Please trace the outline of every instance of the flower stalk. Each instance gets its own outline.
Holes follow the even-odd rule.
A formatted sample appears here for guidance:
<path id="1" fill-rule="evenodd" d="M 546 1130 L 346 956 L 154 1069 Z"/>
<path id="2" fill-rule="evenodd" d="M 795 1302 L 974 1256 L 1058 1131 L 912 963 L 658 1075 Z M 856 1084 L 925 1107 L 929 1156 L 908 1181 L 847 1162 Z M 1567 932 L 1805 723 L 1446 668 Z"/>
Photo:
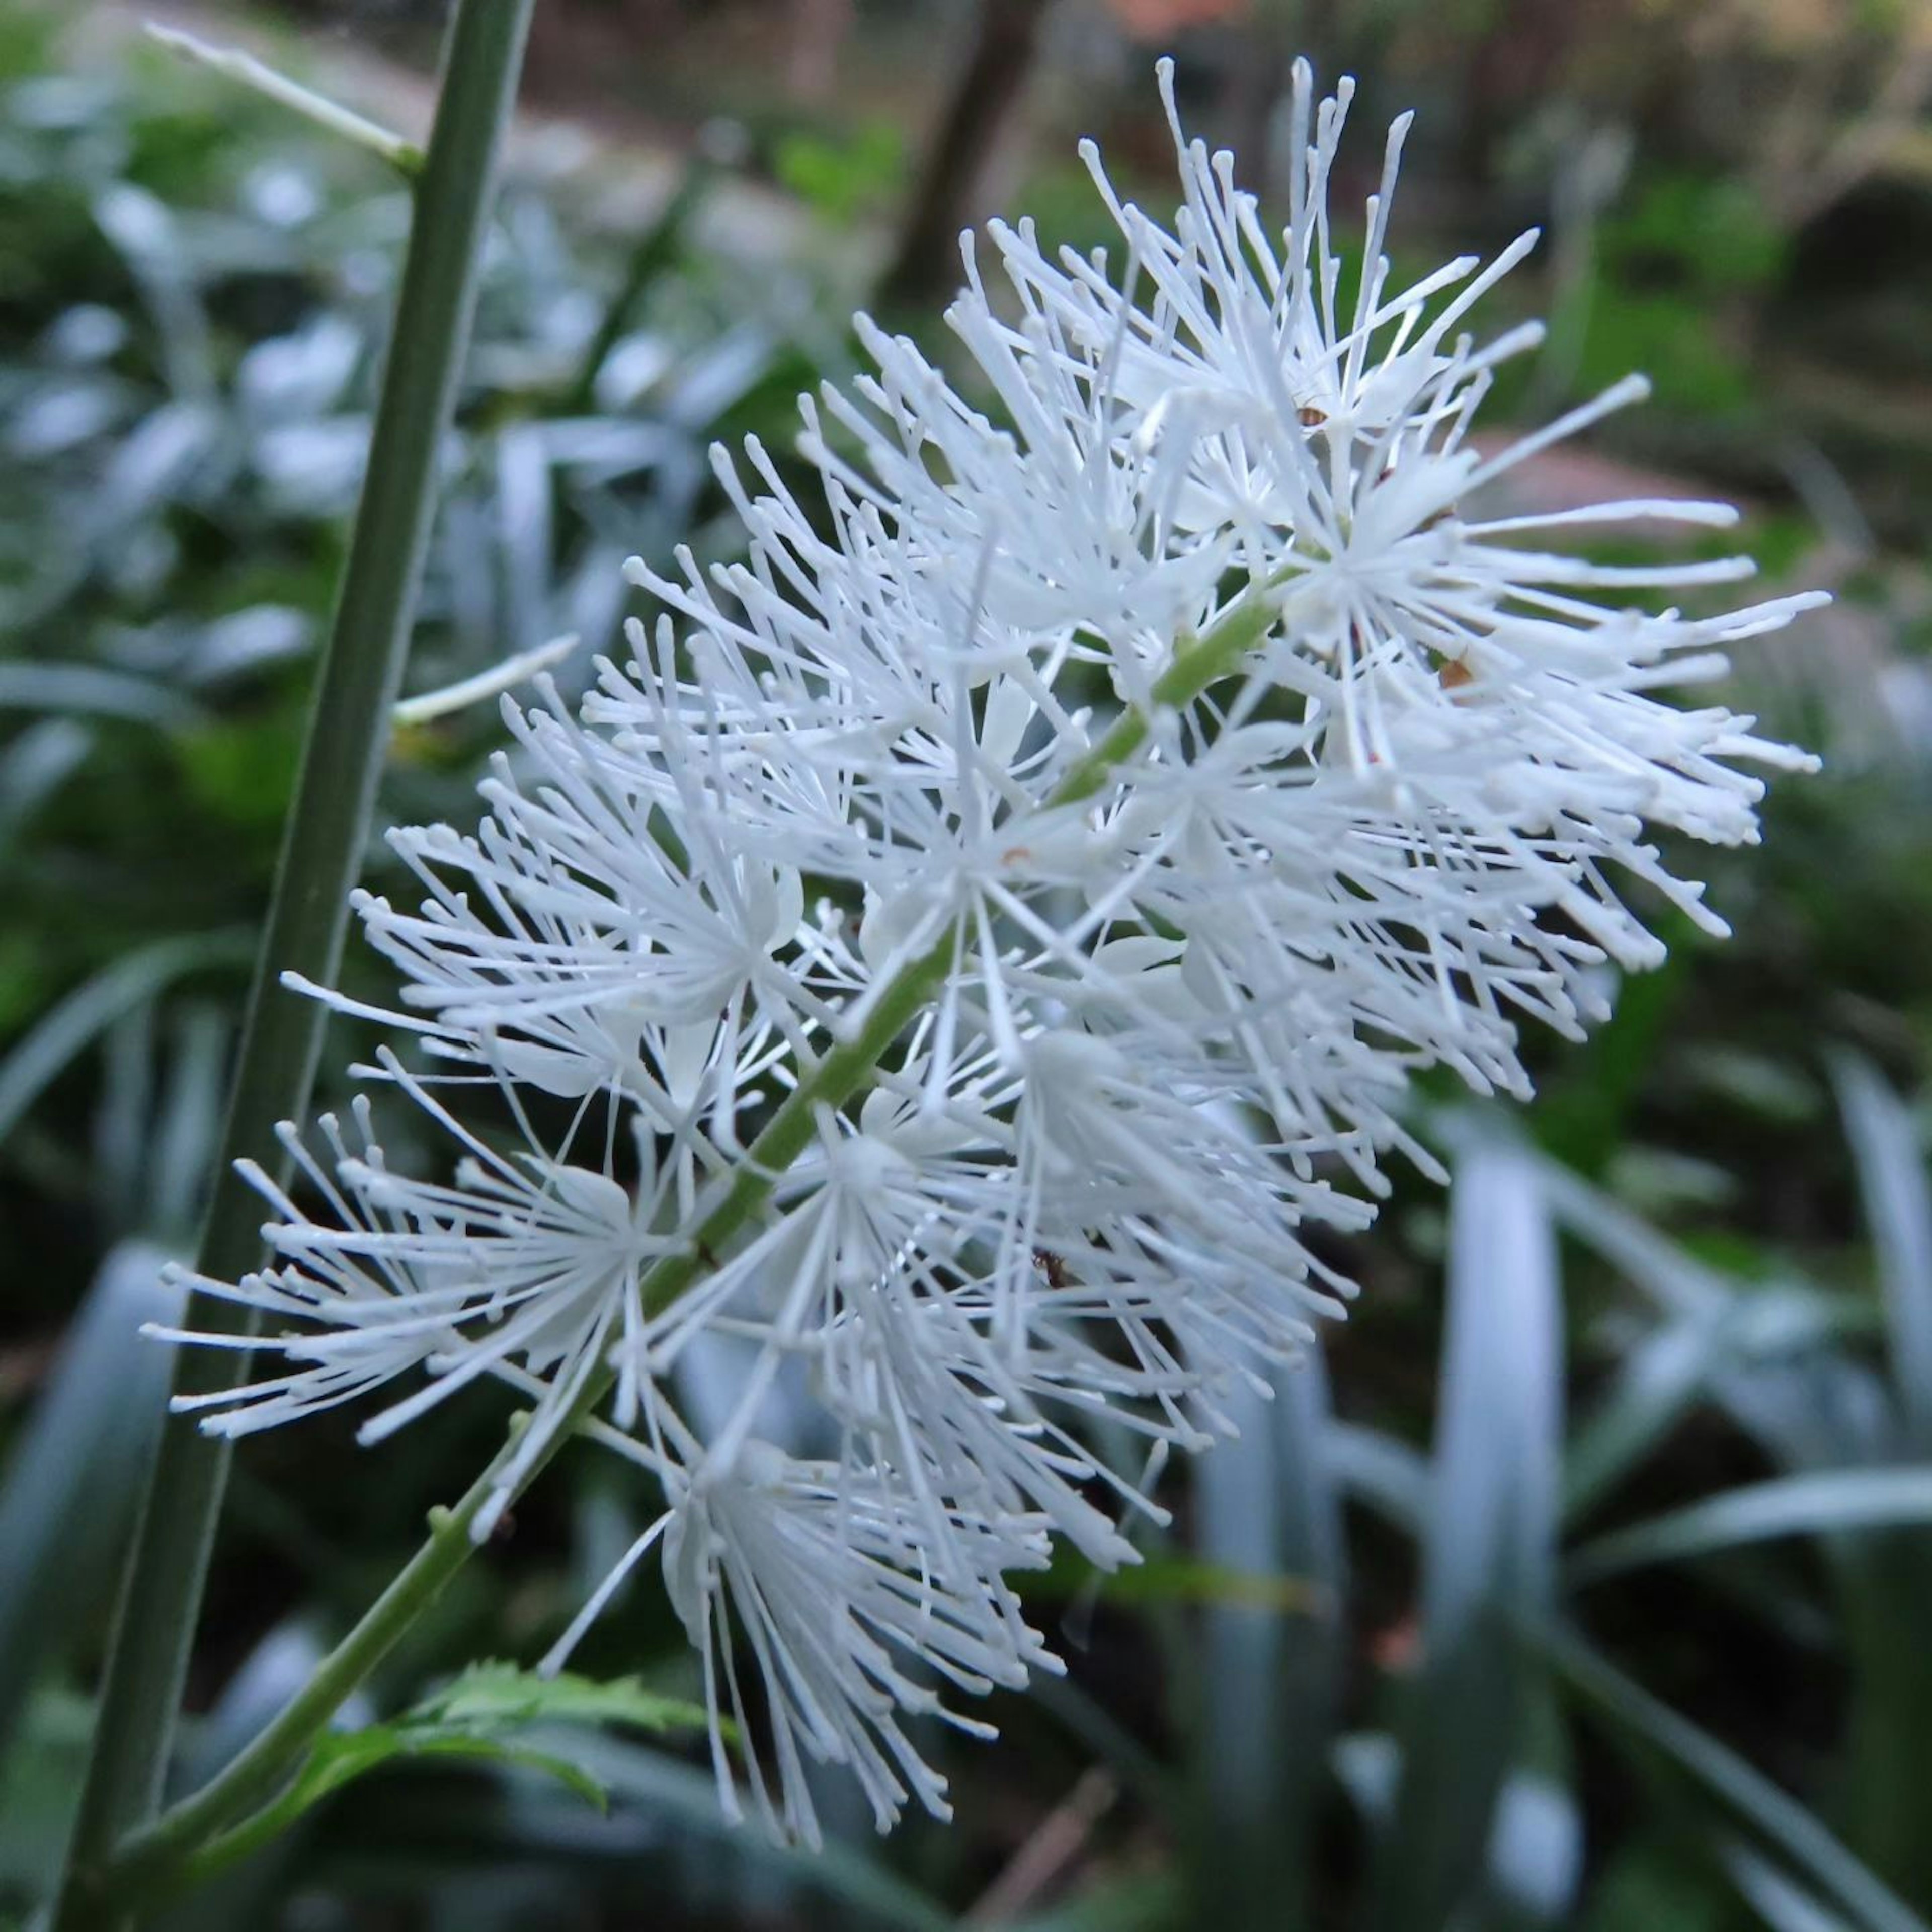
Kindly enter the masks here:
<path id="1" fill-rule="evenodd" d="M 504 1486 L 529 1418 L 521 1418 L 502 1450 L 456 1504 L 433 1510 L 427 1538 L 369 1610 L 320 1664 L 300 1693 L 215 1778 L 131 1838 L 110 1862 L 102 1881 L 106 1894 L 173 1897 L 185 1882 L 212 1874 L 200 1862 L 260 1802 L 453 1578 L 476 1546 L 473 1528 L 484 1512 L 516 1499 L 607 1396 L 616 1372 L 607 1366 L 588 1383 L 573 1403 L 565 1424 Z M 640 1298 L 653 1313 L 669 1307 L 704 1271 L 706 1256 L 728 1250 L 810 1141 L 818 1110 L 841 1108 L 872 1085 L 884 1053 L 932 998 L 954 961 L 957 940 L 952 934 L 910 961 L 882 988 L 854 1036 L 829 1051 L 792 1092 L 748 1148 L 723 1197 L 680 1244 L 640 1279 Z M 1227 673 L 1266 629 L 1268 612 L 1258 600 L 1239 605 L 1215 629 L 1181 655 L 1155 691 L 1161 703 L 1181 704 Z M 1052 802 L 1070 807 L 1090 798 L 1145 740 L 1151 726 L 1144 712 L 1126 710 L 1057 790 Z"/>
<path id="2" fill-rule="evenodd" d="M 450 28 L 435 127 L 415 186 L 415 215 L 362 496 L 326 650 L 251 992 L 218 1177 L 197 1257 L 202 1274 L 246 1271 L 260 1255 L 258 1207 L 234 1163 L 272 1142 L 275 1123 L 308 1107 L 326 1014 L 282 988 L 286 972 L 333 974 L 343 946 L 347 896 L 364 850 L 402 673 L 436 498 L 436 468 L 469 334 L 496 171 L 516 90 L 533 0 L 460 0 Z M 136 1899 L 105 1908 L 98 1880 L 116 1841 L 157 1810 L 230 1460 L 228 1444 L 173 1430 L 164 1435 L 124 1576 L 80 1814 L 55 1926 L 62 1932 L 114 1924 Z M 183 1394 L 218 1388 L 245 1370 L 245 1353 L 184 1356 L 178 1376 Z M 221 1333 L 252 1333 L 250 1311 L 224 1304 L 208 1317 Z"/>
<path id="3" fill-rule="evenodd" d="M 481 820 L 394 830 L 420 902 L 354 896 L 366 935 L 403 982 L 393 1009 L 368 1008 L 302 974 L 301 989 L 413 1042 L 370 1071 L 449 1144 L 451 1166 L 423 1178 L 389 1162 L 371 1100 L 278 1135 L 303 1185 L 244 1163 L 272 1213 L 270 1266 L 203 1268 L 194 1284 L 219 1304 L 282 1318 L 268 1372 L 176 1398 L 224 1438 L 384 1394 L 359 1431 L 370 1445 L 485 1378 L 532 1404 L 496 1460 L 310 1684 L 227 1773 L 122 1846 L 104 1890 L 178 1889 L 269 1828 L 268 1790 L 566 1439 L 583 1434 L 650 1478 L 664 1504 L 545 1658 L 555 1670 L 649 1553 L 699 1658 L 722 1807 L 815 1842 L 811 1762 L 848 1767 L 884 1830 L 910 1801 L 946 1816 L 946 1780 L 902 1726 L 928 1714 L 986 1736 L 950 1702 L 1058 1668 L 1010 1582 L 1066 1539 L 1102 1569 L 1129 1562 L 1161 1460 L 1233 1432 L 1235 1396 L 1297 1355 L 1351 1293 L 1310 1234 L 1368 1225 L 1390 1152 L 1428 1162 L 1397 1117 L 1411 1072 L 1439 1064 L 1480 1092 L 1528 1093 L 1518 1022 L 1534 1018 L 1575 1037 L 1606 1012 L 1600 968 L 1654 965 L 1663 949 L 1618 890 L 1634 879 L 1718 932 L 1699 886 L 1665 871 L 1648 828 L 1746 843 L 1762 783 L 1734 764 L 1805 765 L 1717 705 L 1682 710 L 1658 692 L 1720 672 L 1724 646 L 1790 621 L 1804 597 L 1699 617 L 1631 606 L 1630 592 L 1732 582 L 1748 560 L 1614 567 L 1542 548 L 1550 531 L 1646 516 L 1721 526 L 1726 506 L 1631 502 L 1521 514 L 1485 493 L 1515 464 L 1640 395 L 1627 382 L 1495 456 L 1466 436 L 1499 362 L 1534 345 L 1532 326 L 1478 346 L 1461 320 L 1534 238 L 1397 287 L 1382 245 L 1407 119 L 1390 130 L 1353 315 L 1340 310 L 1327 193 L 1352 87 L 1320 101 L 1298 64 L 1289 105 L 1303 155 L 1278 240 L 1232 171 L 1173 122 L 1185 202 L 1169 232 L 1093 176 L 1126 246 L 1126 274 L 995 225 L 996 292 L 973 255 L 950 321 L 1014 427 L 998 428 L 909 342 L 859 323 L 875 373 L 806 400 L 802 499 L 756 442 L 716 467 L 750 539 L 742 563 L 628 569 L 665 613 L 573 707 L 546 685 L 483 785 Z M 1106 1416 L 1145 1450 L 1140 1472 L 1109 1465 L 1089 1425 Z M 206 1327 L 176 1338 L 232 1352 L 233 1333 Z"/>

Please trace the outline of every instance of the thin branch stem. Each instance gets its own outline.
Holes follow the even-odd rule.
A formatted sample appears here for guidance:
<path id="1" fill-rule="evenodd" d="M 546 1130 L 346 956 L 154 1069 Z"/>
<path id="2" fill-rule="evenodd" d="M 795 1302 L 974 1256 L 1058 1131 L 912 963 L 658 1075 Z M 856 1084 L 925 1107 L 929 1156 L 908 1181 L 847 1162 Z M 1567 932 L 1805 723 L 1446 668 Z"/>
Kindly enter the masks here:
<path id="1" fill-rule="evenodd" d="M 378 156 L 412 179 L 420 173 L 424 164 L 424 152 L 415 143 L 322 94 L 293 80 L 241 50 L 214 46 L 189 33 L 150 22 L 146 28 L 149 36 L 170 51 L 234 81 Z"/>
<path id="2" fill-rule="evenodd" d="M 201 1274 L 234 1280 L 260 1263 L 259 1202 L 233 1172 L 236 1161 L 272 1147 L 277 1123 L 308 1110 L 326 1011 L 280 987 L 284 971 L 333 977 L 388 742 L 437 494 L 437 461 L 469 334 L 496 162 L 512 109 L 533 0 L 462 0 L 450 30 L 436 125 L 416 189 L 416 213 L 360 505 L 317 689 L 259 956 L 216 1182 L 196 1262 Z M 98 1877 L 112 1845 L 157 1810 L 230 1460 L 229 1444 L 179 1428 L 164 1432 L 123 1586 L 82 1805 L 54 1932 L 92 1932 L 122 1922 L 104 1908 Z M 180 1388 L 195 1393 L 245 1372 L 246 1356 L 211 1350 L 182 1364 Z M 250 1314 L 215 1303 L 202 1318 L 213 1331 L 252 1333 Z"/>

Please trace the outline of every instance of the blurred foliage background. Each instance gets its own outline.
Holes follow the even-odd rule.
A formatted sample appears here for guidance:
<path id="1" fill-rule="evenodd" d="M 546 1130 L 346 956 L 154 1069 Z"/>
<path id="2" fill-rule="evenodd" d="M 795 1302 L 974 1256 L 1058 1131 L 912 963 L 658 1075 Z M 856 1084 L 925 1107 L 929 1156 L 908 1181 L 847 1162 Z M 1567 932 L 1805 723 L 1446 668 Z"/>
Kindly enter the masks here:
<path id="1" fill-rule="evenodd" d="M 1730 493 L 1780 587 L 1823 584 L 1832 610 L 1740 664 L 1730 702 L 1820 748 L 1826 776 L 1772 800 L 1763 850 L 1708 860 L 1722 947 L 1678 934 L 1663 972 L 1624 988 L 1615 1020 L 1587 1048 L 1548 1051 L 1540 1100 L 1508 1118 L 1424 1094 L 1418 1123 L 1456 1170 L 1448 1199 L 1418 1182 L 1342 1259 L 1364 1284 L 1359 1312 L 1239 1443 L 1173 1473 L 1176 1514 L 1134 1574 L 1102 1583 L 1068 1569 L 1040 1586 L 1069 1679 L 994 1712 L 998 1744 L 949 1757 L 959 1821 L 880 1843 L 828 1791 L 845 1835 L 822 1859 L 775 1851 L 718 1826 L 707 1772 L 620 1728 L 572 1750 L 613 1794 L 608 1816 L 520 1772 L 417 1768 L 356 1786 L 218 1890 L 181 1910 L 182 1926 L 376 1928 L 1921 1928 L 1932 1918 L 1932 13 L 1910 0 L 544 0 L 412 662 L 418 689 L 566 634 L 580 682 L 628 610 L 621 560 L 729 550 L 706 449 L 748 433 L 783 450 L 794 397 L 848 368 L 856 302 L 934 341 L 964 222 L 1030 212 L 1050 236 L 1101 239 L 1103 217 L 1072 157 L 1074 137 L 1103 138 L 1112 166 L 1150 206 L 1170 202 L 1153 54 L 1178 55 L 1193 124 L 1240 152 L 1264 193 L 1280 187 L 1288 62 L 1358 74 L 1360 128 L 1346 154 L 1365 194 L 1388 118 L 1420 110 L 1395 224 L 1412 265 L 1533 224 L 1543 250 L 1501 300 L 1552 319 L 1492 422 L 1533 422 L 1632 368 L 1658 400 L 1515 486 L 1550 502 L 1578 494 Z M 133 14 L 0 0 L 0 1925 L 22 1924 L 58 1858 L 115 1570 L 148 1449 L 164 1369 L 140 1322 L 168 1312 L 158 1261 L 192 1241 L 256 919 L 364 442 L 407 197 L 376 159 L 337 144 L 140 40 Z M 251 1443 L 239 1460 L 193 1681 L 184 1779 L 232 1753 L 494 1443 L 496 1407 L 452 1405 L 373 1456 L 330 1419 Z M 392 1664 L 364 1718 L 409 1704 L 477 1657 L 529 1659 L 552 1636 L 650 1507 L 588 1460 L 563 1466 Z M 373 114 L 418 133 L 427 118 L 439 10 L 407 0 L 191 11 Z M 488 704 L 398 731 L 385 806 L 410 820 L 470 815 L 470 787 L 500 736 Z M 652 1688 L 691 1688 L 681 1631 L 640 1588 L 583 1655 Z"/>

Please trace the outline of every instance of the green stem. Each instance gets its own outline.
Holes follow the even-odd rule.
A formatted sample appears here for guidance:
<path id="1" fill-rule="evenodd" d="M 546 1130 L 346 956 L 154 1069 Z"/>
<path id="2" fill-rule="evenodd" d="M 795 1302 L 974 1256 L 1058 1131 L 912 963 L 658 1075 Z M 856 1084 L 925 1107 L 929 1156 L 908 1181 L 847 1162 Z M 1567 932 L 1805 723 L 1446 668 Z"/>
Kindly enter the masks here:
<path id="1" fill-rule="evenodd" d="M 108 1889 L 171 1894 L 200 1848 L 260 1802 L 463 1564 L 473 1546 L 470 1526 L 497 1490 L 499 1472 L 515 1454 L 519 1430 L 454 1507 L 432 1512 L 430 1534 L 368 1612 L 325 1659 L 293 1700 L 210 1783 L 124 1844 L 106 1875 Z M 841 1106 L 868 1082 L 882 1054 L 929 999 L 952 963 L 956 944 L 950 934 L 939 946 L 908 964 L 884 988 L 856 1034 L 821 1058 L 754 1139 L 720 1200 L 676 1252 L 658 1260 L 640 1282 L 644 1306 L 655 1312 L 670 1304 L 706 1269 L 712 1246 L 730 1242 L 809 1142 L 819 1108 Z M 517 1486 L 520 1493 L 602 1400 L 614 1378 L 608 1370 L 590 1380 Z"/>
<path id="2" fill-rule="evenodd" d="M 1258 645 L 1274 620 L 1272 601 L 1256 590 L 1236 602 L 1214 628 L 1203 636 L 1185 639 L 1171 664 L 1151 688 L 1154 704 L 1162 709 L 1177 710 L 1202 694 L 1210 685 L 1233 672 L 1244 656 Z M 1071 766 L 1052 795 L 1056 806 L 1084 802 L 1103 789 L 1117 766 L 1140 749 L 1152 730 L 1153 720 L 1146 710 L 1131 706 L 1123 712 L 1106 734 Z"/>
<path id="3" fill-rule="evenodd" d="M 454 1508 L 431 1512 L 431 1534 L 368 1612 L 322 1662 L 303 1690 L 210 1784 L 124 1841 L 103 1876 L 106 1893 L 175 1896 L 191 1881 L 208 1846 L 267 1798 L 346 1699 L 360 1686 L 462 1566 L 474 1546 L 470 1525 L 497 1492 L 499 1474 L 517 1451 L 516 1434 Z M 673 1252 L 660 1258 L 640 1278 L 640 1300 L 652 1313 L 668 1306 L 701 1276 L 770 1196 L 778 1180 L 810 1143 L 820 1110 L 839 1108 L 869 1085 L 886 1051 L 934 997 L 956 959 L 958 936 L 952 932 L 902 966 L 881 988 L 856 1030 L 812 1064 L 746 1151 L 720 1198 Z M 1239 602 L 1213 631 L 1190 644 L 1153 688 L 1160 705 L 1180 706 L 1235 669 L 1272 621 L 1270 601 L 1258 594 Z M 1143 713 L 1129 710 L 1071 770 L 1049 800 L 1054 807 L 1080 804 L 1102 788 L 1111 769 L 1144 743 L 1152 726 Z M 515 1486 L 520 1496 L 606 1394 L 615 1377 L 606 1369 L 587 1383 Z"/>
<path id="4" fill-rule="evenodd" d="M 196 1260 L 201 1273 L 232 1280 L 260 1264 L 259 1201 L 234 1173 L 234 1162 L 271 1147 L 277 1123 L 308 1110 L 325 1010 L 282 988 L 284 971 L 332 978 L 342 946 L 347 896 L 362 859 L 401 676 L 436 497 L 437 462 L 470 330 L 496 165 L 512 108 L 533 0 L 462 0 L 450 30 L 436 124 L 417 187 L 415 217 L 361 501 L 316 692 L 256 967 L 214 1190 Z M 96 1879 L 112 1844 L 157 1810 L 228 1466 L 230 1445 L 184 1429 L 165 1431 L 125 1576 L 79 1820 L 54 1932 L 77 1932 L 117 1922 L 98 1907 Z M 209 1349 L 183 1360 L 178 1386 L 194 1394 L 241 1377 L 245 1357 Z M 208 1304 L 201 1317 L 211 1332 L 252 1333 L 250 1316 L 224 1301 Z"/>

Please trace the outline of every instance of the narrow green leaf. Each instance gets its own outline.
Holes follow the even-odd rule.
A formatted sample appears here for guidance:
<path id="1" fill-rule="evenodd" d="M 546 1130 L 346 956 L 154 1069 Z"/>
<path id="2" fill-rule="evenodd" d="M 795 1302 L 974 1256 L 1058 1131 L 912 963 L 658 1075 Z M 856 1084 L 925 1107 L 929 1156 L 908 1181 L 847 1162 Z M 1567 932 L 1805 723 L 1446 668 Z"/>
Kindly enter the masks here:
<path id="1" fill-rule="evenodd" d="M 63 716 L 107 716 L 166 728 L 193 724 L 202 714 L 190 700 L 154 680 L 98 665 L 21 660 L 0 664 L 0 709 L 53 712 Z"/>
<path id="2" fill-rule="evenodd" d="M 1932 1454 L 1932 1182 L 1928 1182 L 1926 1158 L 1910 1112 L 1866 1060 L 1844 1054 L 1834 1062 L 1834 1078 L 1855 1160 L 1867 1223 L 1876 1246 L 1889 1334 L 1892 1380 L 1911 1450 L 1919 1455 Z"/>
<path id="3" fill-rule="evenodd" d="M 1331 1601 L 1316 1579 L 1269 1570 L 1252 1569 L 1180 1554 L 1154 1552 L 1135 1564 L 1112 1571 L 1101 1571 L 1076 1552 L 1060 1552 L 1044 1571 L 1020 1574 L 1013 1581 L 1023 1600 L 1051 1603 L 1091 1596 L 1113 1604 L 1198 1604 L 1286 1617 L 1326 1615 Z"/>
<path id="4" fill-rule="evenodd" d="M 421 172 L 424 158 L 421 147 L 270 68 L 241 50 L 214 46 L 190 34 L 150 22 L 146 31 L 158 42 L 187 59 L 199 63 L 377 155 L 411 178 Z"/>
<path id="5" fill-rule="evenodd" d="M 3 856 L 32 817 L 83 764 L 95 741 L 93 730 L 70 716 L 59 715 L 38 720 L 17 733 L 0 754 L 0 856 Z"/>
<path id="6" fill-rule="evenodd" d="M 250 934 L 226 931 L 159 940 L 122 958 L 99 972 L 50 1011 L 0 1060 L 0 1142 L 4 1139 L 41 1093 L 90 1042 L 120 1017 L 178 979 L 202 967 L 244 962 L 252 950 Z"/>
<path id="7" fill-rule="evenodd" d="M 1582 1824 L 1574 1798 L 1562 1784 L 1541 1772 L 1520 1768 L 1511 1771 L 1498 1794 L 1486 1854 L 1485 1905 L 1490 1916 L 1503 1917 L 1511 1925 L 1569 1924 L 1582 1873 Z M 1396 1742 L 1385 1732 L 1357 1732 L 1337 1740 L 1331 1753 L 1336 1776 L 1363 1817 L 1376 1828 L 1387 1828 L 1401 1774 L 1401 1753 Z"/>
<path id="8" fill-rule="evenodd" d="M 1741 1285 L 1704 1264 L 1601 1192 L 1546 1160 L 1538 1170 L 1552 1210 L 1563 1226 L 1614 1265 L 1668 1315 L 1682 1319 L 1718 1319 L 1726 1308 L 1735 1308 L 1748 1360 L 1736 1369 L 1719 1369 L 1710 1386 L 1717 1404 L 1778 1463 L 1798 1468 L 1872 1462 L 1882 1451 L 1882 1391 L 1868 1370 L 1843 1352 L 1816 1348 L 1815 1321 L 1791 1318 L 1805 1297 L 1790 1283 L 1773 1294 L 1762 1285 Z"/>
<path id="9" fill-rule="evenodd" d="M 1736 1488 L 1597 1539 L 1576 1552 L 1565 1568 L 1571 1586 L 1585 1586 L 1643 1564 L 1705 1555 L 1742 1544 L 1795 1534 L 1824 1534 L 1932 1522 L 1932 1466 L 1813 1471 Z"/>
<path id="10" fill-rule="evenodd" d="M 182 1292 L 162 1283 L 163 1254 L 144 1244 L 128 1243 L 110 1252 L 72 1325 L 44 1395 L 22 1432 L 0 1485 L 0 1748 L 3 1748 L 34 1676 L 70 1631 L 97 1628 L 104 1613 L 122 1538 L 165 1408 L 170 1352 L 140 1333 L 144 1323 L 178 1321 Z"/>
<path id="11" fill-rule="evenodd" d="M 1306 1922 L 1307 1852 L 1340 1680 L 1340 1628 L 1344 1574 L 1338 1498 L 1318 1449 L 1328 1402 L 1319 1358 L 1282 1377 L 1275 1401 L 1244 1389 L 1232 1400 L 1240 1437 L 1219 1445 L 1195 1465 L 1195 1519 L 1198 1547 L 1208 1563 L 1234 1576 L 1304 1575 L 1308 1622 L 1291 1629 L 1264 1604 L 1212 1599 L 1200 1623 L 1198 1714 L 1192 1733 L 1194 1916 L 1199 1920 L 1296 1926 Z"/>
<path id="12" fill-rule="evenodd" d="M 1136 1874 L 1101 1884 L 1044 1912 L 1006 1923 L 1006 1932 L 1163 1932 L 1163 1928 L 1197 1925 L 1204 1922 L 1191 1911 L 1182 1887 L 1166 1872 Z"/>
<path id="13" fill-rule="evenodd" d="M 1812 1812 L 1764 1777 L 1719 1741 L 1648 1693 L 1593 1649 L 1569 1634 L 1546 1629 L 1540 1639 L 1544 1652 L 1570 1688 L 1626 1733 L 1660 1753 L 1684 1771 L 1730 1814 L 1752 1828 L 1813 1881 L 1862 1932 L 1929 1932 L 1926 1923 L 1836 1838 Z"/>
<path id="14" fill-rule="evenodd" d="M 1397 1438 L 1363 1425 L 1331 1420 L 1324 1433 L 1322 1450 L 1325 1466 L 1343 1491 L 1375 1511 L 1394 1527 L 1419 1538 L 1428 1520 L 1431 1500 L 1430 1464 L 1414 1448 Z"/>
<path id="15" fill-rule="evenodd" d="M 1748 1845 L 1740 1844 L 1724 1847 L 1720 1859 L 1742 1897 L 1774 1932 L 1846 1932 L 1846 1921 L 1795 1881 L 1773 1861 Z"/>
<path id="16" fill-rule="evenodd" d="M 1630 1470 L 1659 1447 L 1696 1400 L 1709 1392 L 1742 1396 L 1750 1378 L 1741 1372 L 1831 1346 L 1844 1330 L 1843 1298 L 1779 1285 L 1730 1294 L 1688 1316 L 1672 1320 L 1625 1349 L 1612 1388 L 1568 1444 L 1564 1459 L 1564 1514 L 1567 1522 L 1580 1519 Z M 1762 1390 L 1754 1399 L 1762 1408 Z"/>
<path id="17" fill-rule="evenodd" d="M 1660 1444 L 1694 1403 L 1727 1343 L 1724 1310 L 1714 1319 L 1702 1316 L 1670 1323 L 1655 1334 L 1642 1338 L 1624 1353 L 1610 1392 L 1568 1443 L 1564 1458 L 1562 1510 L 1566 1522 L 1583 1516 L 1625 1474 Z"/>
<path id="18" fill-rule="evenodd" d="M 1424 1540 L 1423 1660 L 1400 1730 L 1402 1773 L 1391 1823 L 1381 1844 L 1372 1924 L 1381 1932 L 1440 1932 L 1482 1877 L 1500 1795 L 1520 1745 L 1540 1666 L 1517 1642 L 1516 1626 L 1542 1617 L 1552 1596 L 1562 1390 L 1559 1288 L 1556 1245 L 1535 1163 L 1525 1152 L 1502 1141 L 1479 1140 L 1460 1165 L 1454 1190 L 1446 1331 L 1432 1500 Z"/>
<path id="19" fill-rule="evenodd" d="M 855 1847 L 831 1841 L 818 1853 L 780 1844 L 728 1820 L 720 1808 L 716 1780 L 708 1773 L 604 1732 L 585 1733 L 578 1742 L 545 1726 L 529 1740 L 542 1748 L 569 1750 L 573 1761 L 605 1787 L 614 1799 L 629 1800 L 606 1821 L 586 1820 L 578 1808 L 559 1808 L 534 1786 L 488 1822 L 495 1849 L 516 1844 L 568 1861 L 576 1871 L 586 1856 L 620 1855 L 628 1842 L 661 1852 L 668 1831 L 686 1845 L 702 1846 L 707 1870 L 713 1878 L 736 1874 L 748 1895 L 754 1882 L 766 1907 L 774 1880 L 789 1891 L 814 1892 L 837 1906 L 838 1924 L 891 1928 L 891 1932 L 950 1932 L 952 1915 Z"/>
<path id="20" fill-rule="evenodd" d="M 1667 1311 L 1682 1317 L 1712 1313 L 1725 1304 L 1736 1291 L 1730 1280 L 1694 1258 L 1601 1191 L 1556 1162 L 1546 1160 L 1538 1163 L 1538 1174 L 1548 1208 L 1560 1225 L 1626 1275 Z"/>

